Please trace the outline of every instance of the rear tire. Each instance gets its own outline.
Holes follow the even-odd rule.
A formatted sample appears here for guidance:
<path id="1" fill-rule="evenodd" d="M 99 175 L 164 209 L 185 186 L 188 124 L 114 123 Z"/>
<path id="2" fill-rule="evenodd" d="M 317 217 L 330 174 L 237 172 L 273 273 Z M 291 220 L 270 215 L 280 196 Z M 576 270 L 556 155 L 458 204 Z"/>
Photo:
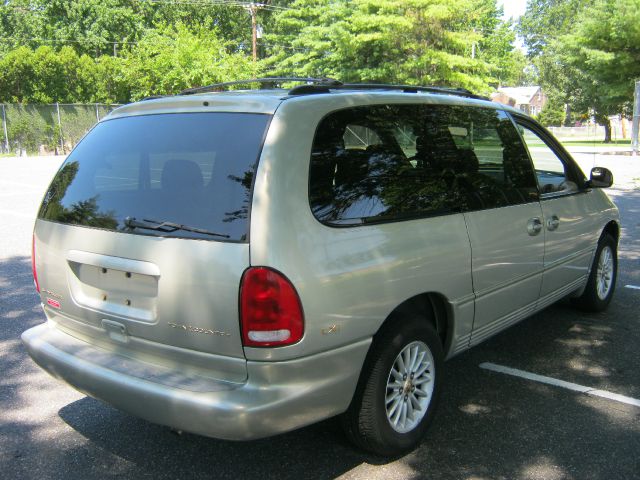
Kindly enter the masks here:
<path id="1" fill-rule="evenodd" d="M 443 351 L 440 339 L 434 329 L 425 318 L 414 317 L 402 323 L 392 321 L 376 335 L 364 365 L 360 380 L 350 407 L 342 416 L 341 421 L 346 434 L 353 443 L 362 449 L 383 456 L 392 456 L 414 449 L 424 436 L 433 418 L 441 391 Z"/>
<path id="2" fill-rule="evenodd" d="M 573 300 L 574 305 L 583 310 L 588 311 L 597 312 L 605 310 L 611 301 L 615 290 L 617 274 L 617 242 L 610 234 L 604 234 L 601 238 L 598 244 L 585 290 L 581 296 Z"/>

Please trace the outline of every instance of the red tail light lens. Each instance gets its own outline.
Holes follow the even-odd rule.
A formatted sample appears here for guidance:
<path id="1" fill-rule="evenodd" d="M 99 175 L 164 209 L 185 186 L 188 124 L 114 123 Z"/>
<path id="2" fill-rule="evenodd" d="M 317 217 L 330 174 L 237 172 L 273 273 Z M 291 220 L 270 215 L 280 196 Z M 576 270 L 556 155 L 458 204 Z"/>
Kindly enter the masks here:
<path id="1" fill-rule="evenodd" d="M 32 242 L 32 272 L 34 280 L 34 284 L 36 289 L 38 293 L 40 293 L 40 289 L 37 275 L 36 266 L 36 261 L 35 240 L 35 235 L 33 235 Z"/>
<path id="2" fill-rule="evenodd" d="M 257 347 L 268 347 L 290 345 L 299 341 L 304 333 L 304 317 L 299 297 L 295 289 L 288 279 L 279 272 L 263 267 L 253 267 L 246 270 L 241 281 L 240 298 L 240 313 L 243 341 L 244 346 Z"/>

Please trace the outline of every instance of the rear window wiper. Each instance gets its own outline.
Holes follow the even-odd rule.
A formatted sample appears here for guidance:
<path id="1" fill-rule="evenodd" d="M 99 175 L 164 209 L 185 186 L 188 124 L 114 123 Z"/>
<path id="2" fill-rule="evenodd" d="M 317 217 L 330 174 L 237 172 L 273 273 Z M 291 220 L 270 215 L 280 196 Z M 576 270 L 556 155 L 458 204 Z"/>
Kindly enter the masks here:
<path id="1" fill-rule="evenodd" d="M 170 232 L 174 232 L 179 230 L 192 232 L 207 235 L 225 238 L 230 238 L 230 236 L 198 228 L 166 221 L 158 221 L 150 219 L 142 219 L 142 221 L 137 220 L 136 218 L 127 216 L 124 220 L 124 225 L 130 229 L 140 228 L 170 233 Z"/>

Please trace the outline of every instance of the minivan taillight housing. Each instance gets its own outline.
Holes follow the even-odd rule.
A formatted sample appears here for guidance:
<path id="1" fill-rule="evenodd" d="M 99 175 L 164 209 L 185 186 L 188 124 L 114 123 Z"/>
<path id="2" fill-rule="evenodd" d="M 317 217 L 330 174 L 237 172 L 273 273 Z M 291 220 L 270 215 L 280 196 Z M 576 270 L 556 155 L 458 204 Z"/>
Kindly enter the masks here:
<path id="1" fill-rule="evenodd" d="M 272 347 L 290 345 L 300 341 L 304 333 L 304 316 L 299 296 L 290 281 L 281 273 L 267 267 L 251 267 L 245 271 L 241 280 L 240 295 L 240 317 L 242 332 L 243 345 L 249 347 Z"/>
<path id="2" fill-rule="evenodd" d="M 35 233 L 32 238 L 32 271 L 34 282 L 35 287 L 37 292 L 40 293 L 40 289 L 37 275 L 36 264 L 35 235 Z"/>

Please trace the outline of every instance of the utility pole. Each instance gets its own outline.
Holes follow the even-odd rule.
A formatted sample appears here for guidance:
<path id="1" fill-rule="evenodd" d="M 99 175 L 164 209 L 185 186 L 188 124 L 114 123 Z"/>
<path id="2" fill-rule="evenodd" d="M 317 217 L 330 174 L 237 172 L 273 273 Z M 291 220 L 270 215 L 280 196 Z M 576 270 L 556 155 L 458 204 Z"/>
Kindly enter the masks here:
<path id="1" fill-rule="evenodd" d="M 249 6 L 252 23 L 252 42 L 253 62 L 257 61 L 257 8 L 256 4 L 252 3 Z"/>
<path id="2" fill-rule="evenodd" d="M 61 119 L 60 111 L 58 102 L 56 102 L 56 108 L 58 124 L 59 129 L 60 141 L 61 150 L 63 155 L 65 154 L 64 138 L 62 130 Z"/>
<path id="3" fill-rule="evenodd" d="M 474 35 L 474 39 L 472 43 L 472 47 L 471 58 L 474 59 L 475 59 L 476 55 L 476 48 L 475 35 L 476 31 L 474 27 L 473 31 Z"/>
<path id="4" fill-rule="evenodd" d="M 2 122 L 4 134 L 4 150 L 5 154 L 10 152 L 10 148 L 7 130 L 7 126 L 6 115 L 5 105 L 3 103 L 2 108 Z"/>
<path id="5" fill-rule="evenodd" d="M 639 149 L 639 141 L 640 119 L 640 81 L 635 81 L 634 104 L 633 112 L 632 135 L 632 142 L 633 156 L 637 156 Z"/>

